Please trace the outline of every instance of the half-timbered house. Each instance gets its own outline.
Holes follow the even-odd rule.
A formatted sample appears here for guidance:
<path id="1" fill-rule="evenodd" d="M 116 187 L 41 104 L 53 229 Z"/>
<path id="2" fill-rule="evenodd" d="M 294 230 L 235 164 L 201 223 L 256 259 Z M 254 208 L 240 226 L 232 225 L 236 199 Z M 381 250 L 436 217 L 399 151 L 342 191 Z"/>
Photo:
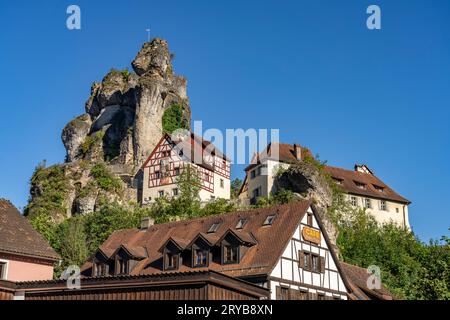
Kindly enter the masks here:
<path id="1" fill-rule="evenodd" d="M 210 142 L 191 133 L 184 137 L 175 138 L 166 134 L 162 137 L 150 155 L 142 166 L 138 174 L 139 194 L 139 199 L 142 204 L 146 204 L 154 202 L 157 197 L 175 197 L 179 195 L 180 191 L 177 185 L 177 179 L 186 167 L 190 166 L 196 170 L 200 181 L 200 189 L 199 196 L 202 202 L 206 202 L 218 198 L 230 199 L 230 160 Z"/>

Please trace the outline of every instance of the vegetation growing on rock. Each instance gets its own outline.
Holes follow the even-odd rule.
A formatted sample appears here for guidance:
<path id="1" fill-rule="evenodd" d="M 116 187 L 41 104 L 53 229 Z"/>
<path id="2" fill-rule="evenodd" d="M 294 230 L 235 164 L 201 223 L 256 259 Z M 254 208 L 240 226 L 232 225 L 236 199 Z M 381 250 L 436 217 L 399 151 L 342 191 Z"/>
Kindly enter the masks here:
<path id="1" fill-rule="evenodd" d="M 185 111 L 183 107 L 178 104 L 174 104 L 167 109 L 165 111 L 162 118 L 163 130 L 166 133 L 170 134 L 178 129 L 189 129 L 188 123 L 184 116 Z"/>

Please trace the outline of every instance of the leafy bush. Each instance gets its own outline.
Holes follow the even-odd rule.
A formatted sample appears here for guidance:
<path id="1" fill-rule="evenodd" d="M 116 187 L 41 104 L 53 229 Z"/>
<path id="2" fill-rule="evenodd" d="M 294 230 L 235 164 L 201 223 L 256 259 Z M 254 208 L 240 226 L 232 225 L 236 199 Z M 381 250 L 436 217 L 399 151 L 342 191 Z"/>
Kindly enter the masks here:
<path id="1" fill-rule="evenodd" d="M 66 215 L 65 201 L 67 197 L 69 185 L 65 173 L 64 167 L 57 165 L 46 167 L 45 161 L 37 166 L 30 180 L 32 196 L 24 210 L 24 215 L 28 217 L 32 226 L 44 236 L 51 244 L 55 236 L 53 227 L 57 220 L 62 220 Z"/>
<path id="2" fill-rule="evenodd" d="M 164 133 L 170 134 L 178 129 L 189 129 L 188 123 L 184 116 L 184 108 L 178 104 L 174 104 L 165 110 L 162 119 L 162 124 Z"/>
<path id="3" fill-rule="evenodd" d="M 339 222 L 339 235 L 337 244 L 345 261 L 366 268 L 371 265 L 375 265 L 381 268 L 381 280 L 398 298 L 415 299 L 450 299 L 450 248 L 448 244 L 440 245 L 436 242 L 430 242 L 429 246 L 421 242 L 410 231 L 391 224 L 378 225 L 372 216 L 368 214 L 363 210 L 356 210 L 346 215 L 346 220 Z"/>
<path id="4" fill-rule="evenodd" d="M 85 154 L 90 150 L 93 145 L 102 140 L 105 134 L 105 132 L 103 131 L 97 131 L 97 132 L 91 135 L 87 136 L 86 137 L 84 141 L 81 145 L 80 147 L 83 154 Z"/>
<path id="5" fill-rule="evenodd" d="M 116 192 L 120 191 L 122 187 L 121 180 L 109 171 L 104 163 L 99 163 L 94 165 L 91 169 L 90 174 L 95 180 L 95 181 L 100 188 L 106 191 L 112 191 Z"/>

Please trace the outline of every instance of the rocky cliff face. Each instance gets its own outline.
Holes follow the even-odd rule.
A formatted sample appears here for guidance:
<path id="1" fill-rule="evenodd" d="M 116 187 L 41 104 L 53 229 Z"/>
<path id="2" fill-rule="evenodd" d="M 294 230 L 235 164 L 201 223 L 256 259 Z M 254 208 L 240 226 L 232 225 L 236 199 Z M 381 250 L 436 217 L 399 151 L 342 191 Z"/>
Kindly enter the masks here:
<path id="1" fill-rule="evenodd" d="M 178 104 L 184 107 L 186 120 L 190 123 L 190 113 L 189 102 L 186 92 L 186 81 L 183 77 L 174 75 L 172 64 L 167 42 L 161 39 L 155 39 L 149 43 L 145 43 L 132 63 L 134 74 L 127 71 L 111 70 L 103 79 L 101 83 L 94 83 L 91 88 L 91 94 L 85 105 L 86 113 L 69 122 L 63 130 L 62 135 L 62 140 L 67 151 L 66 162 L 73 162 L 80 159 L 86 159 L 96 161 L 103 159 L 109 163 L 136 166 L 140 166 L 162 136 L 162 115 L 167 108 L 174 104 Z M 100 143 L 96 143 L 99 136 L 98 132 L 102 132 Z"/>
<path id="2" fill-rule="evenodd" d="M 190 124 L 190 111 L 189 102 L 186 92 L 186 81 L 183 77 L 175 75 L 167 42 L 161 39 L 156 39 L 144 44 L 131 64 L 134 72 L 123 71 L 113 69 L 98 83 L 93 83 L 90 95 L 85 105 L 85 113 L 70 121 L 62 131 L 62 141 L 66 149 L 65 163 L 47 168 L 41 168 L 33 175 L 31 185 L 31 199 L 26 213 L 32 215 L 52 211 L 52 219 L 60 221 L 74 214 L 85 214 L 97 210 L 101 201 L 116 201 L 123 203 L 137 200 L 136 189 L 129 182 L 129 177 L 134 175 L 136 171 L 153 149 L 162 136 L 162 117 L 165 110 L 175 104 L 182 106 L 186 123 Z M 58 194 L 58 204 L 48 211 L 47 204 L 54 202 L 51 198 L 53 194 Z M 99 168 L 96 164 L 101 164 L 105 169 L 102 176 L 98 177 Z M 115 186 L 111 188 L 104 184 L 105 179 Z M 58 184 L 48 182 L 58 177 Z M 123 178 L 115 180 L 119 176 Z"/>
<path id="3" fill-rule="evenodd" d="M 306 161 L 302 161 L 293 165 L 288 169 L 277 177 L 274 182 L 274 186 L 276 190 L 284 189 L 293 191 L 300 199 L 312 199 L 317 212 L 321 219 L 336 253 L 339 254 L 339 251 L 336 245 L 338 230 L 328 214 L 328 209 L 333 203 L 333 193 L 327 180 L 319 168 L 311 163 Z"/>

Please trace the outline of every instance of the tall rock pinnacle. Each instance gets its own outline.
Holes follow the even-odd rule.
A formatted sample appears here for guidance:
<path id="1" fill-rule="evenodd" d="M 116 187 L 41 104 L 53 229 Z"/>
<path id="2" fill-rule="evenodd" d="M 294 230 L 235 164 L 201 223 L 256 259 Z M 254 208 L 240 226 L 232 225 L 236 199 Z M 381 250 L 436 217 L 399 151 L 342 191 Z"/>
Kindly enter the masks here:
<path id="1" fill-rule="evenodd" d="M 173 104 L 178 104 L 184 107 L 186 121 L 190 122 L 190 110 L 186 87 L 187 82 L 185 78 L 174 75 L 170 52 L 166 41 L 155 37 L 151 42 L 145 43 L 137 54 L 132 64 L 134 72 L 116 70 L 112 69 L 103 79 L 101 83 L 94 83 L 91 88 L 91 94 L 85 105 L 86 113 L 69 122 L 63 130 L 62 139 L 67 152 L 66 162 L 71 162 L 81 159 L 92 161 L 104 160 L 108 163 L 135 166 L 140 166 L 159 140 L 162 134 L 162 117 L 165 110 Z"/>

